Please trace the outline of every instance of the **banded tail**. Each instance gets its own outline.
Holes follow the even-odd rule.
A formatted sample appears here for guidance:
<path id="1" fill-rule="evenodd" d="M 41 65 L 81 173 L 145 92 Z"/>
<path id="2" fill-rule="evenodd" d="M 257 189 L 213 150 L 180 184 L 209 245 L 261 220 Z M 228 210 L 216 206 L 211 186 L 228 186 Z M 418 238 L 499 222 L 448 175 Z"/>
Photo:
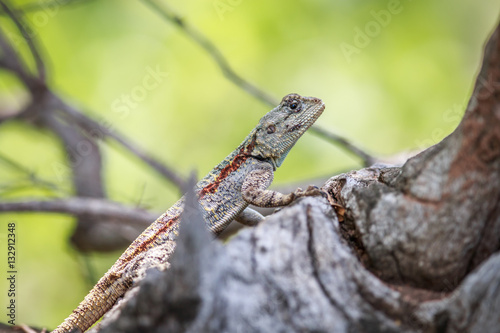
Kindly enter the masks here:
<path id="1" fill-rule="evenodd" d="M 111 309 L 118 299 L 124 295 L 126 291 L 130 289 L 134 281 L 134 277 L 126 271 L 127 265 L 145 253 L 147 249 L 157 247 L 161 244 L 174 240 L 177 234 L 179 216 L 182 211 L 183 198 L 181 199 L 164 214 L 153 223 L 133 242 L 108 271 L 97 283 L 90 291 L 84 299 L 66 320 L 56 328 L 52 333 L 68 333 L 75 329 L 85 332 L 107 312 Z"/>

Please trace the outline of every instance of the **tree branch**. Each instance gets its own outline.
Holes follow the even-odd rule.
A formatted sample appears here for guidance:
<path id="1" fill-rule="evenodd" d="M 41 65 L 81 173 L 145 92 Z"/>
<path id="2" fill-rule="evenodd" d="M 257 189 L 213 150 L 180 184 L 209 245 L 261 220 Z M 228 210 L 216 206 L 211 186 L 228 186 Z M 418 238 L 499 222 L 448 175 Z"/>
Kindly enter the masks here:
<path id="1" fill-rule="evenodd" d="M 375 163 L 377 160 L 376 158 L 368 154 L 345 138 L 340 136 L 336 134 L 325 130 L 317 126 L 315 126 L 308 131 L 315 134 L 320 137 L 334 143 L 338 145 L 342 148 L 354 154 L 359 157 L 362 161 L 362 166 L 369 166 Z"/>
<path id="2" fill-rule="evenodd" d="M 37 69 L 38 77 L 42 82 L 45 82 L 46 76 L 46 72 L 45 67 L 39 52 L 39 46 L 37 41 L 34 37 L 30 35 L 26 29 L 27 25 L 24 21 L 22 13 L 19 12 L 19 10 L 14 11 L 7 5 L 7 1 L 3 0 L 0 1 L 0 5 L 3 10 L 7 15 L 14 23 L 26 42 L 29 48 L 34 60 Z"/>
<path id="3" fill-rule="evenodd" d="M 65 117 L 79 125 L 83 129 L 92 136 L 103 137 L 109 138 L 114 140 L 122 146 L 147 164 L 165 178 L 175 184 L 179 189 L 185 187 L 185 182 L 181 176 L 173 169 L 149 155 L 115 130 L 111 131 L 107 128 L 89 117 L 85 115 L 75 108 L 61 99 L 57 95 L 52 94 L 55 103 L 55 107 L 61 111 Z"/>
<path id="4" fill-rule="evenodd" d="M 137 225 L 145 227 L 157 218 L 157 215 L 138 208 L 132 208 L 119 203 L 103 199 L 98 199 L 82 197 L 74 197 L 66 199 L 61 199 L 49 201 L 31 201 L 9 202 L 0 202 L 0 212 L 4 213 L 9 212 L 44 212 L 61 213 L 75 215 L 80 215 L 84 214 L 96 219 L 101 219 Z"/>
<path id="5" fill-rule="evenodd" d="M 191 39 L 208 53 L 219 67 L 226 78 L 251 95 L 270 106 L 273 107 L 277 105 L 279 101 L 269 95 L 264 91 L 249 82 L 236 73 L 231 67 L 226 59 L 215 45 L 211 41 L 188 24 L 178 15 L 164 5 L 160 6 L 156 0 L 143 0 L 143 2 L 151 8 L 155 12 L 161 16 L 165 20 L 175 25 L 179 28 Z"/>
<path id="6" fill-rule="evenodd" d="M 106 128 L 82 113 L 64 101 L 47 87 L 44 82 L 34 77 L 25 69 L 26 67 L 18 55 L 5 37 L 0 33 L 0 47 L 2 50 L 2 57 L 0 59 L 0 65 L 18 75 L 22 82 L 29 90 L 32 96 L 32 102 L 24 111 L 16 113 L 16 117 L 9 117 L 6 119 L 12 119 L 26 117 L 28 113 L 36 118 L 44 116 L 48 120 L 53 109 L 58 109 L 75 121 L 71 126 L 77 125 L 82 129 L 92 134 L 99 133 L 101 139 L 102 136 L 112 138 L 125 148 L 138 157 L 168 180 L 169 180 L 179 188 L 184 187 L 184 180 L 172 169 L 147 154 L 123 136 L 115 132 L 110 131 Z M 19 25 L 23 32 L 26 32 L 23 24 L 22 13 L 18 10 L 12 10 L 6 6 L 2 1 L 1 5 L 12 18 Z M 34 57 L 39 63 L 39 69 L 41 73 L 45 72 L 44 66 L 36 47 L 35 42 L 31 39 L 27 39 L 27 42 L 31 42 L 32 52 Z M 76 151 L 76 147 L 69 146 L 70 150 Z M 35 115 L 36 111 L 40 111 L 40 115 Z M 54 125 L 55 119 L 49 122 Z M 81 142 L 81 139 L 77 139 L 76 142 Z M 19 14 L 14 16 L 14 12 Z"/>
<path id="7" fill-rule="evenodd" d="M 13 169 L 26 175 L 30 182 L 38 186 L 40 186 L 50 190 L 54 192 L 58 192 L 64 194 L 68 194 L 67 192 L 62 190 L 62 189 L 52 182 L 39 178 L 33 171 L 27 168 L 21 164 L 7 157 L 0 153 L 0 162 L 8 166 Z"/>
<path id="8" fill-rule="evenodd" d="M 29 36 L 23 12 L 7 6 L 4 2 L 0 2 L 1 8 L 14 22 L 28 44 L 38 69 L 38 77 L 33 76 L 19 54 L 14 48 L 9 40 L 0 32 L 0 66 L 16 75 L 25 86 L 31 95 L 31 100 L 28 105 L 14 115 L 5 116 L 0 121 L 16 119 L 34 123 L 51 131 L 59 138 L 66 153 L 68 170 L 71 170 L 75 192 L 78 197 L 101 198 L 106 197 L 102 173 L 102 161 L 100 148 L 96 139 L 112 138 L 167 179 L 180 188 L 184 183 L 181 177 L 174 171 L 153 158 L 134 145 L 123 136 L 111 131 L 77 110 L 64 101 L 48 87 L 45 81 L 45 68 L 34 39 Z M 73 211 L 77 220 L 77 226 L 71 238 L 74 245 L 81 251 L 108 251 L 123 247 L 136 237 L 141 230 L 126 230 L 126 238 L 110 229 L 109 224 L 101 224 L 95 213 L 84 211 Z M 147 222 L 155 220 L 150 217 Z M 63 117 L 67 122 L 61 121 Z M 60 171 L 66 173 L 64 169 Z"/>
<path id="9" fill-rule="evenodd" d="M 20 80 L 27 88 L 32 94 L 40 84 L 36 78 L 32 76 L 23 60 L 20 58 L 14 49 L 11 44 L 0 29 L 0 48 L 2 51 L 0 54 L 0 67 L 2 67 L 18 76 Z M 15 112 L 19 115 L 19 113 Z"/>
<path id="10" fill-rule="evenodd" d="M 46 8 L 50 8 L 59 7 L 66 6 L 64 7 L 86 4 L 93 0 L 55 0 L 51 1 L 43 1 L 33 2 L 20 6 L 20 10 L 25 13 L 30 12 L 34 12 L 42 10 Z"/>
<path id="11" fill-rule="evenodd" d="M 166 5 L 160 6 L 158 2 L 154 0 L 141 0 L 165 20 L 175 25 L 180 29 L 191 39 L 203 49 L 215 62 L 221 70 L 224 76 L 231 82 L 252 96 L 263 102 L 270 107 L 274 107 L 279 104 L 279 100 L 271 96 L 263 90 L 248 81 L 234 71 L 227 60 L 219 49 L 214 43 L 205 36 L 186 23 L 184 19 L 171 10 L 166 7 Z M 314 125 L 308 131 L 316 134 L 322 138 L 347 150 L 362 158 L 364 165 L 371 165 L 374 158 L 349 142 L 350 141 L 336 134 L 331 133 Z"/>

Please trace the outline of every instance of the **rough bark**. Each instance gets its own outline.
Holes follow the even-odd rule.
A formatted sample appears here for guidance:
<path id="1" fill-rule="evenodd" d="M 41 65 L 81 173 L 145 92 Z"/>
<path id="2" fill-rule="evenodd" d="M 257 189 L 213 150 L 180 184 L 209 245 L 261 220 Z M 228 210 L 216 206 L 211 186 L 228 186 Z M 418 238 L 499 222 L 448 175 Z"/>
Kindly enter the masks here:
<path id="1" fill-rule="evenodd" d="M 126 295 L 119 305 L 105 317 L 100 326 L 100 332 L 371 332 L 498 332 L 500 328 L 500 160 L 500 35 L 498 27 L 486 47 L 484 61 L 463 120 L 454 132 L 438 144 L 410 159 L 401 167 L 380 165 L 332 177 L 322 188 L 330 194 L 329 202 L 323 198 L 304 198 L 270 216 L 259 227 L 243 230 L 225 245 L 209 239 L 194 205 L 184 216 L 179 240 L 169 269 L 163 272 L 150 270 L 141 284 Z"/>
<path id="2" fill-rule="evenodd" d="M 325 184 L 325 188 L 347 209 L 345 228 L 353 243 L 357 244 L 362 261 L 384 280 L 440 291 L 455 287 L 465 276 L 499 248 L 500 238 L 500 46 L 497 28 L 485 51 L 485 59 L 464 117 L 455 131 L 438 144 L 408 160 L 402 168 L 379 166 L 334 177 Z"/>

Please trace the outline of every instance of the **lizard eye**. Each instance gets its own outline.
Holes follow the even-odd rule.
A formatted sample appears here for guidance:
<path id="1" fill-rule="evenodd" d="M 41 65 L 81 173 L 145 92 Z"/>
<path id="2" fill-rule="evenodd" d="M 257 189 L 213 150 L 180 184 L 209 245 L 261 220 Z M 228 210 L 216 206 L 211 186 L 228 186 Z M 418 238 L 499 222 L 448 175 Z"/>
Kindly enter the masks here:
<path id="1" fill-rule="evenodd" d="M 267 134 L 271 134 L 275 132 L 276 129 L 274 125 L 269 125 L 267 128 Z"/>
<path id="2" fill-rule="evenodd" d="M 294 100 L 292 100 L 289 105 L 289 107 L 292 111 L 297 112 L 299 112 L 301 109 L 301 105 L 300 101 Z"/>

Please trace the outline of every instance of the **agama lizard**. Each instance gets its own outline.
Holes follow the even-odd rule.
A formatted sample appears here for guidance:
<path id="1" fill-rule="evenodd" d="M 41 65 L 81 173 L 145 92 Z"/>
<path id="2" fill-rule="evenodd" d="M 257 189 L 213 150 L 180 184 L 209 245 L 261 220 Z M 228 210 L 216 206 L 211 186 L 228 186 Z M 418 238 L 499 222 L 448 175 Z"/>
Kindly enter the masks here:
<path id="1" fill-rule="evenodd" d="M 321 191 L 313 186 L 305 190 L 300 189 L 288 194 L 267 190 L 273 179 L 273 173 L 283 162 L 290 150 L 301 136 L 316 120 L 322 113 L 325 107 L 320 99 L 312 97 L 303 97 L 297 94 L 289 94 L 283 98 L 280 104 L 264 116 L 241 144 L 206 176 L 198 182 L 195 188 L 204 217 L 209 230 L 216 235 L 222 232 L 233 219 L 247 225 L 254 225 L 263 219 L 262 215 L 246 206 L 251 204 L 261 207 L 277 207 L 287 205 L 298 197 L 320 195 Z M 174 242 L 178 233 L 180 215 L 183 210 L 183 198 L 181 198 L 142 233 L 128 248 L 94 287 L 80 304 L 66 320 L 52 332 L 57 333 L 69 332 L 75 330 L 85 331 L 103 316 L 128 289 L 143 277 L 144 273 L 137 273 L 146 261 L 151 267 L 151 260 L 144 260 L 145 254 L 162 248 L 165 244 Z M 170 252 L 154 257 L 158 260 L 152 265 L 164 268 Z"/>

